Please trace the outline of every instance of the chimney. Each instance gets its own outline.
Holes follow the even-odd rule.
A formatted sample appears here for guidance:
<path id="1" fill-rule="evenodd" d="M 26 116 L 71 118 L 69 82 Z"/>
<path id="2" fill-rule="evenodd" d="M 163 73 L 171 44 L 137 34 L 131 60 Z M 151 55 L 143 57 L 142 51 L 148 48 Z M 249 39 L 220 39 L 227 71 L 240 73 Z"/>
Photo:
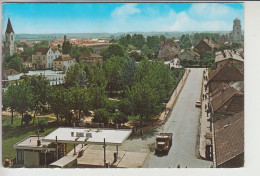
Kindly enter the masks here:
<path id="1" fill-rule="evenodd" d="M 66 35 L 64 35 L 64 43 L 66 40 Z"/>

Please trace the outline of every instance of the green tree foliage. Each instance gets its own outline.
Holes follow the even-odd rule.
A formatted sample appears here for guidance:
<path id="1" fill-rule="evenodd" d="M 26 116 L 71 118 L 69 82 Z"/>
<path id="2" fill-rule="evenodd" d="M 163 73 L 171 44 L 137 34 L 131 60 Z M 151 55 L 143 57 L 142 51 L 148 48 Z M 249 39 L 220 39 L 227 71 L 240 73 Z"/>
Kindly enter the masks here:
<path id="1" fill-rule="evenodd" d="M 132 45 L 136 47 L 138 49 L 142 49 L 142 48 L 145 43 L 145 39 L 143 35 L 141 34 L 134 34 L 132 37 Z"/>
<path id="2" fill-rule="evenodd" d="M 92 87 L 92 85 L 88 88 L 89 92 L 89 98 L 91 109 L 94 109 L 105 108 L 108 100 L 105 90 L 105 88 L 101 87 L 96 87 L 94 84 Z"/>
<path id="3" fill-rule="evenodd" d="M 72 47 L 72 43 L 71 45 L 69 41 L 64 41 L 62 47 L 62 53 L 65 54 L 69 54 Z"/>
<path id="4" fill-rule="evenodd" d="M 119 40 L 119 44 L 126 47 L 132 43 L 132 39 L 130 34 L 128 34 L 125 36 L 120 38 Z"/>
<path id="5" fill-rule="evenodd" d="M 134 75 L 138 67 L 138 65 L 134 60 L 130 58 L 126 58 L 123 63 L 122 68 L 122 81 L 123 89 L 124 91 L 127 86 L 130 87 L 133 85 L 134 81 Z"/>
<path id="6" fill-rule="evenodd" d="M 17 97 L 19 96 L 19 92 L 20 93 L 17 85 L 12 84 L 10 85 L 9 85 L 7 90 L 4 92 L 2 92 L 2 100 L 3 106 L 4 108 L 8 108 L 9 107 L 11 111 L 11 124 L 13 124 L 13 113 L 16 108 L 17 108 L 18 102 Z"/>
<path id="7" fill-rule="evenodd" d="M 122 57 L 115 56 L 113 57 L 112 57 L 104 63 L 104 68 L 107 80 L 108 80 L 108 84 L 107 87 L 110 92 L 111 94 L 112 92 L 113 91 L 117 91 L 121 90 L 122 86 L 122 77 L 123 69 L 122 65 L 123 65 L 125 59 Z"/>
<path id="8" fill-rule="evenodd" d="M 34 48 L 32 47 L 28 47 L 30 46 L 25 45 L 24 50 L 21 55 L 22 58 L 27 59 L 28 57 L 32 57 L 33 52 Z"/>
<path id="9" fill-rule="evenodd" d="M 45 48 L 49 47 L 49 41 L 45 40 L 44 40 L 39 43 L 35 43 L 34 45 L 34 49 L 39 48 Z"/>
<path id="10" fill-rule="evenodd" d="M 160 41 L 164 41 L 165 42 L 166 41 L 166 37 L 163 35 L 160 36 Z"/>
<path id="11" fill-rule="evenodd" d="M 139 52 L 131 51 L 133 52 L 129 53 L 129 57 L 133 59 L 137 62 L 139 62 L 144 59 L 144 55 L 142 54 L 137 53 Z"/>
<path id="12" fill-rule="evenodd" d="M 86 88 L 82 88 L 79 84 L 74 85 L 76 86 L 70 88 L 69 91 L 71 95 L 72 99 L 72 108 L 74 111 L 75 112 L 77 111 L 79 115 L 79 121 L 82 113 L 87 114 L 89 109 L 89 97 L 88 92 Z"/>
<path id="13" fill-rule="evenodd" d="M 184 35 L 184 33 L 180 39 L 181 48 L 186 49 L 188 49 L 192 47 L 192 45 L 191 41 L 189 37 L 190 37 L 188 34 Z"/>
<path id="14" fill-rule="evenodd" d="M 153 50 L 159 50 L 160 44 L 160 38 L 157 36 L 147 36 L 146 41 L 148 47 Z"/>
<path id="15" fill-rule="evenodd" d="M 155 89 L 150 86 L 146 83 L 140 83 L 136 82 L 127 92 L 127 96 L 132 105 L 131 107 L 133 112 L 135 116 L 138 116 L 140 121 L 147 120 L 151 119 L 152 117 L 158 113 L 159 113 L 160 109 L 159 97 Z"/>
<path id="16" fill-rule="evenodd" d="M 35 117 L 36 115 L 39 111 L 42 105 L 46 104 L 48 99 L 47 97 L 49 93 L 50 88 L 50 84 L 48 79 L 45 76 L 41 75 L 33 75 L 35 76 L 31 76 L 25 80 L 29 85 L 30 86 L 33 97 L 33 102 L 34 106 L 33 111 L 34 109 L 33 124 L 35 121 Z"/>
<path id="17" fill-rule="evenodd" d="M 102 50 L 100 54 L 102 57 L 103 55 L 103 59 L 106 60 L 113 56 L 115 56 L 124 57 L 126 54 L 126 52 L 123 46 L 118 44 L 113 44 L 109 45 L 109 47 Z"/>
<path id="18" fill-rule="evenodd" d="M 14 69 L 18 72 L 22 72 L 24 65 L 23 67 L 23 63 L 21 59 L 16 56 L 17 57 L 12 58 L 10 62 L 8 64 L 8 68 L 10 69 Z"/>
<path id="19" fill-rule="evenodd" d="M 87 82 L 86 78 L 85 65 L 84 63 L 77 63 L 71 67 L 66 71 L 65 80 L 65 87 L 72 87 L 77 83 L 82 87 L 86 86 Z"/>
<path id="20" fill-rule="evenodd" d="M 20 85 L 16 85 L 17 87 L 17 92 L 19 92 L 16 96 L 17 102 L 16 106 L 16 110 L 21 114 L 21 127 L 23 124 L 23 117 L 25 112 L 31 109 L 33 109 L 34 102 L 33 100 L 33 96 L 30 85 L 29 85 L 27 81 L 24 81 L 19 84 Z"/>
<path id="21" fill-rule="evenodd" d="M 69 54 L 72 58 L 74 58 L 78 61 L 79 61 L 79 57 L 84 53 L 82 52 L 88 51 L 93 53 L 94 52 L 93 48 L 88 47 L 84 46 L 76 46 L 78 45 L 71 47 Z"/>
<path id="22" fill-rule="evenodd" d="M 105 75 L 105 73 L 100 64 L 98 64 L 91 67 L 87 66 L 86 68 L 89 68 L 87 70 L 87 72 L 85 68 L 85 72 L 86 71 L 88 79 L 89 85 L 91 85 L 103 88 L 105 89 L 107 85 L 107 79 Z"/>
<path id="23" fill-rule="evenodd" d="M 94 118 L 91 120 L 95 121 L 93 122 L 104 123 L 104 125 L 107 125 L 109 123 L 110 117 L 110 113 L 104 108 L 100 108 L 95 110 L 94 111 Z"/>

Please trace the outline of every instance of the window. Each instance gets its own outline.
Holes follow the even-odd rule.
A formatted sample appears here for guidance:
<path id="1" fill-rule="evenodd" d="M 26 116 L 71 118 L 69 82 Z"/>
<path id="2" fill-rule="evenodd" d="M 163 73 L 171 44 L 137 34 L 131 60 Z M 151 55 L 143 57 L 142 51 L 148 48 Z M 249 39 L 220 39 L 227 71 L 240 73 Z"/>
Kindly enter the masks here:
<path id="1" fill-rule="evenodd" d="M 11 35 L 11 40 L 13 40 L 13 35 Z"/>
<path id="2" fill-rule="evenodd" d="M 51 67 L 51 64 L 49 62 L 49 67 Z"/>
<path id="3" fill-rule="evenodd" d="M 39 59 L 40 61 L 40 56 Z"/>
<path id="4" fill-rule="evenodd" d="M 20 164 L 24 164 L 24 151 L 22 150 L 17 150 L 17 163 Z"/>

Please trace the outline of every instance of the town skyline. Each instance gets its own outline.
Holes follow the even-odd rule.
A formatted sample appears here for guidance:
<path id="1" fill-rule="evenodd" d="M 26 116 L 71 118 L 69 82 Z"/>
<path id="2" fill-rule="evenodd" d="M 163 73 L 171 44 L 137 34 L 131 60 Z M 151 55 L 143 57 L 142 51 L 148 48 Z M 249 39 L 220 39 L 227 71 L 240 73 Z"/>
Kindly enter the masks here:
<path id="1" fill-rule="evenodd" d="M 210 31 L 214 32 L 221 31 L 230 31 L 232 28 L 233 20 L 238 17 L 241 21 L 241 25 L 244 26 L 244 7 L 242 3 L 200 3 L 196 4 L 188 3 L 159 3 L 155 4 L 151 3 L 136 4 L 130 3 L 115 3 L 111 4 L 97 3 L 79 3 L 61 4 L 55 3 L 37 4 L 33 3 L 29 4 L 23 3 L 17 4 L 7 4 L 3 5 L 3 34 L 7 23 L 8 18 L 10 18 L 12 22 L 14 30 L 18 34 L 44 34 L 67 33 L 110 33 L 145 32 L 168 32 L 172 31 L 176 32 L 180 31 L 185 32 L 199 31 L 198 32 Z"/>

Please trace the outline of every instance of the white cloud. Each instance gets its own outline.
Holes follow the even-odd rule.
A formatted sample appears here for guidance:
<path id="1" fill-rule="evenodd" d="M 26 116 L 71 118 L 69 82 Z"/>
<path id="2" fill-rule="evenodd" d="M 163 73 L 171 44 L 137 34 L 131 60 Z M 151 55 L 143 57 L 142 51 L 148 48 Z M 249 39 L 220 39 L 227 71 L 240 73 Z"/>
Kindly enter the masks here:
<path id="1" fill-rule="evenodd" d="M 136 4 L 127 4 L 120 7 L 117 7 L 111 14 L 112 17 L 115 18 L 124 19 L 131 15 L 138 13 L 140 13 L 140 8 L 139 10 L 136 6 L 138 5 Z"/>
<path id="2" fill-rule="evenodd" d="M 199 4 L 193 4 L 191 8 L 187 11 L 176 14 L 176 18 L 171 20 L 163 26 L 163 30 L 166 31 L 219 31 L 223 30 L 230 31 L 232 30 L 233 20 L 238 17 L 242 22 L 242 27 L 243 25 L 243 10 L 237 10 L 223 4 L 207 3 L 208 4 L 201 3 L 197 3 Z M 171 16 L 171 14 L 168 15 Z"/>

